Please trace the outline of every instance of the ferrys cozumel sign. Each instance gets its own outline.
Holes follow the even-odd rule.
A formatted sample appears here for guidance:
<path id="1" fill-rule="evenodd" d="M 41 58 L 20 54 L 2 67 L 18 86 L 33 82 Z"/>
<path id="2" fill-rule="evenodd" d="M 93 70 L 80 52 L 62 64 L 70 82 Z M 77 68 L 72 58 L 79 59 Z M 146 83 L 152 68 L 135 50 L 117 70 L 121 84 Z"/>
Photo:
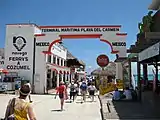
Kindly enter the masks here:
<path id="1" fill-rule="evenodd" d="M 48 45 L 48 41 L 50 44 L 48 48 L 49 49 L 46 49 L 45 53 L 47 53 L 51 52 L 53 44 L 62 40 L 71 39 L 91 38 L 99 38 L 102 42 L 106 43 L 110 46 L 112 55 L 113 54 L 118 54 L 119 57 L 126 57 L 126 38 L 127 34 L 125 33 L 120 32 L 121 25 L 99 25 L 97 26 L 39 26 L 41 29 L 41 36 L 40 34 L 36 35 L 36 37 L 37 41 L 44 42 L 46 42 Z"/>

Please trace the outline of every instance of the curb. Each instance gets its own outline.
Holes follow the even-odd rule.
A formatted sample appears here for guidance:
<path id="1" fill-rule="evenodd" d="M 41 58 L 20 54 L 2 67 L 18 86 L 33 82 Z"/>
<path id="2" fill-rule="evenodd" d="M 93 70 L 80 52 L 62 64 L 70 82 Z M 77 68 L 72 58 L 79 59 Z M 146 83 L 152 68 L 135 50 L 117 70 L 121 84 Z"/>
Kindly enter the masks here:
<path id="1" fill-rule="evenodd" d="M 99 95 L 98 96 L 100 103 L 100 107 L 101 119 L 104 120 L 105 120 L 104 118 L 103 111 L 102 107 L 103 108 L 102 106 L 102 102 Z"/>

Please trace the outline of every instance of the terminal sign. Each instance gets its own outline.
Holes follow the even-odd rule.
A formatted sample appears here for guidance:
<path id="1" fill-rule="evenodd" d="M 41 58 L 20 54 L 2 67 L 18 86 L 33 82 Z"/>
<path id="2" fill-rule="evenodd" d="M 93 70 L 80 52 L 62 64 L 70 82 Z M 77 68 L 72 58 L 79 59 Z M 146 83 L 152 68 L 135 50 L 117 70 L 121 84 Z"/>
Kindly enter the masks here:
<path id="1" fill-rule="evenodd" d="M 109 64 L 109 60 L 108 56 L 107 56 L 103 54 L 101 56 L 100 54 L 97 58 L 97 64 L 101 67 L 105 67 Z"/>

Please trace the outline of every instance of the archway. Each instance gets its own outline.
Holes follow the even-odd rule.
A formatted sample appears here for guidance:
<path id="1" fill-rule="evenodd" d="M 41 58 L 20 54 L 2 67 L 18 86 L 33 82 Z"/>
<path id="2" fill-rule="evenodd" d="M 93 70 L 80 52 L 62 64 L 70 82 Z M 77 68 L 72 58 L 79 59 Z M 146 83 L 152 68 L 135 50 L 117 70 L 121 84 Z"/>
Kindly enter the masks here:
<path id="1" fill-rule="evenodd" d="M 126 33 L 121 33 L 120 30 L 121 25 L 116 25 L 112 26 L 40 26 L 42 32 L 40 33 L 42 34 L 35 34 L 36 40 L 36 44 L 37 44 L 41 43 L 46 44 L 40 52 L 41 52 L 47 55 L 54 54 L 53 52 L 54 46 L 55 44 L 64 41 L 62 40 L 73 39 L 78 39 L 89 38 L 93 38 L 93 39 L 97 38 L 102 42 L 106 43 L 110 46 L 111 52 L 111 54 L 117 54 L 118 57 L 122 57 L 122 58 L 126 57 Z M 59 79 L 64 79 L 66 74 L 62 75 L 63 73 L 64 72 L 60 72 Z M 59 81 L 57 81 L 57 86 L 59 85 Z"/>
<path id="2" fill-rule="evenodd" d="M 35 90 L 36 93 L 42 93 L 45 91 L 46 85 L 47 79 L 46 81 L 47 76 L 46 71 L 46 66 L 49 65 L 49 69 L 53 70 L 51 71 L 56 71 L 51 68 L 55 68 L 58 72 L 58 74 L 60 74 L 59 70 L 62 70 L 62 74 L 64 73 L 63 70 L 68 71 L 68 73 L 72 73 L 71 72 L 70 68 L 64 66 L 64 60 L 66 56 L 64 55 L 66 51 L 64 49 L 64 52 L 61 58 L 58 58 L 56 54 L 60 54 L 58 52 L 56 53 L 55 51 L 57 48 L 56 45 L 59 42 L 63 40 L 74 38 L 98 38 L 101 42 L 105 42 L 106 43 L 110 46 L 112 55 L 113 54 L 117 54 L 119 58 L 120 57 L 126 57 L 126 33 L 121 33 L 120 31 L 121 25 L 115 25 L 81 26 L 38 26 L 34 24 L 10 24 L 5 28 L 7 28 L 6 37 L 5 60 L 5 68 L 10 71 L 13 72 L 18 72 L 20 76 L 24 77 L 26 80 L 30 80 L 33 86 L 36 85 Z M 58 64 L 63 64 L 61 65 L 57 65 L 54 63 L 46 63 L 47 55 L 52 54 L 50 53 L 55 54 L 55 55 L 49 58 L 52 61 L 56 61 L 53 59 L 57 58 L 55 59 L 61 59 Z M 22 46 L 17 46 L 19 41 L 21 41 L 20 42 Z M 57 80 L 59 79 L 59 75 L 58 75 L 57 76 Z M 57 82 L 57 86 L 58 86 L 59 82 L 58 80 Z M 16 34 L 12 34 L 15 33 L 12 31 L 16 31 Z M 9 41 L 14 40 L 14 43 Z M 42 53 L 42 52 L 46 54 L 42 54 Z M 16 48 L 19 47 L 18 49 Z"/>

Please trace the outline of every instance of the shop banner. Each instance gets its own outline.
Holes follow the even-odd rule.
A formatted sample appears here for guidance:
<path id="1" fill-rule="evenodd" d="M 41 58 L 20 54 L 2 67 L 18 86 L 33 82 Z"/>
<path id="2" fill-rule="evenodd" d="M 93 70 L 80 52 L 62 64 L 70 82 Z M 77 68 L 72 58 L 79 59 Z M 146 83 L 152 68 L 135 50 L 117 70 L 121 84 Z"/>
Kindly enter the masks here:
<path id="1" fill-rule="evenodd" d="M 116 84 L 114 82 L 106 83 L 107 80 L 103 80 L 105 81 L 101 84 L 99 86 L 100 95 L 105 95 L 107 93 L 114 91 L 116 87 L 119 89 L 123 89 L 123 84 L 124 86 L 123 81 L 124 80 L 118 80 L 117 79 Z"/>

